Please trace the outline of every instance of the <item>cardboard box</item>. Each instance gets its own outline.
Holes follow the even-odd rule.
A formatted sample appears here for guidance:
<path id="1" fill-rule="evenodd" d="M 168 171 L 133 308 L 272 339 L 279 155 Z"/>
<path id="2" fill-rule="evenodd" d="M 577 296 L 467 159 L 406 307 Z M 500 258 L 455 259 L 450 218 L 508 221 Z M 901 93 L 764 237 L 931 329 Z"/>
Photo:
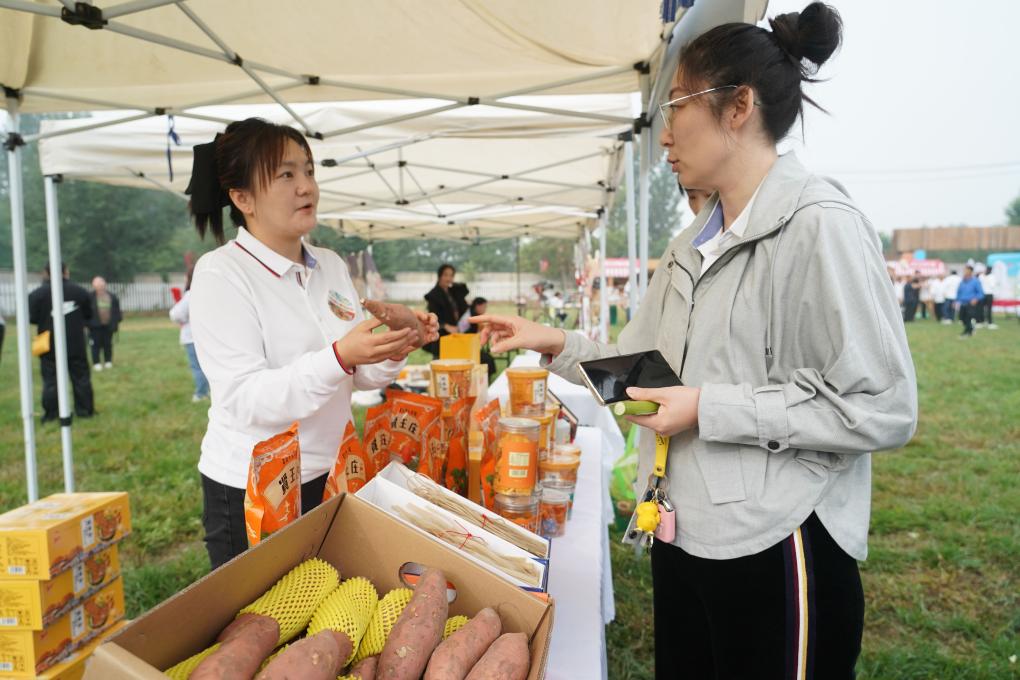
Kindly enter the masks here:
<path id="1" fill-rule="evenodd" d="M 122 620 L 112 626 L 106 631 L 86 645 L 40 675 L 36 676 L 36 680 L 81 680 L 84 674 L 86 663 L 96 648 L 114 634 L 127 625 L 127 621 Z"/>
<path id="2" fill-rule="evenodd" d="M 440 337 L 440 359 L 466 359 L 475 364 L 480 364 L 480 348 L 479 335 L 474 333 L 454 333 Z"/>
<path id="3" fill-rule="evenodd" d="M 17 629 L 40 630 L 47 626 L 119 576 L 121 571 L 117 548 L 115 545 L 89 556 L 46 582 L 23 579 L 0 579 L 0 629 Z"/>
<path id="4" fill-rule="evenodd" d="M 0 630 L 0 677 L 23 678 L 32 678 L 62 661 L 74 651 L 87 644 L 124 617 L 125 607 L 122 581 L 119 577 L 41 631 L 23 630 Z"/>
<path id="5" fill-rule="evenodd" d="M 47 581 L 77 563 L 119 541 L 130 532 L 130 513 L 127 492 L 108 492 L 104 493 L 86 493 L 56 494 L 0 515 L 0 575 L 6 579 L 21 578 Z"/>
<path id="6" fill-rule="evenodd" d="M 166 679 L 161 671 L 208 647 L 242 607 L 252 602 L 299 562 L 317 556 L 336 566 L 344 579 L 359 575 L 370 579 L 381 594 L 402 585 L 398 570 L 408 561 L 441 568 L 457 589 L 457 598 L 450 606 L 450 614 L 474 614 L 488 605 L 500 612 L 505 632 L 525 632 L 529 637 L 532 656 L 528 680 L 539 680 L 544 677 L 553 617 L 553 603 L 542 601 L 463 557 L 455 550 L 419 533 L 363 500 L 347 493 L 336 497 L 145 614 L 96 650 L 85 672 L 85 680 Z"/>

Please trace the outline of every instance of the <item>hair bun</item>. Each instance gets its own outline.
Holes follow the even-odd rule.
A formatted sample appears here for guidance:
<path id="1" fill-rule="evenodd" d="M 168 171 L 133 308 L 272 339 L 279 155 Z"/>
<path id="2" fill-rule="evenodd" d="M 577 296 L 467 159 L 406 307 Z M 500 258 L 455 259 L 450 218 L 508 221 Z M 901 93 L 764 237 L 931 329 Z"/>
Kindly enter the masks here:
<path id="1" fill-rule="evenodd" d="M 839 13 L 832 7 L 820 2 L 813 2 L 799 13 L 789 13 L 776 16 L 769 21 L 773 35 L 781 48 L 798 62 L 805 59 L 819 66 L 829 59 L 840 45 L 842 32 L 842 23 Z"/>

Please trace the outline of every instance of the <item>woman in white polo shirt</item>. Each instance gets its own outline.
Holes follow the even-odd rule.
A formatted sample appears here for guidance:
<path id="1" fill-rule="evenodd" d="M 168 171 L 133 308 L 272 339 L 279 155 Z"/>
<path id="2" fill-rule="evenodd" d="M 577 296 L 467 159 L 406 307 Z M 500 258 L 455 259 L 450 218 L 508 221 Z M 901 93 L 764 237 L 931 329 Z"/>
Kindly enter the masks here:
<path id="1" fill-rule="evenodd" d="M 248 548 L 242 507 L 253 445 L 299 421 L 303 513 L 318 505 L 344 428 L 351 416 L 351 390 L 383 387 L 396 378 L 408 353 L 417 347 L 409 330 L 372 333 L 381 323 L 367 318 L 343 260 L 333 251 L 308 245 L 302 240 L 316 225 L 319 194 L 311 151 L 304 137 L 294 129 L 255 118 L 232 123 L 213 142 L 195 147 L 190 208 L 200 235 L 210 231 L 221 247 L 203 256 L 196 265 L 191 293 L 191 321 L 196 350 L 211 387 L 211 406 L 199 464 L 203 487 L 205 542 L 214 569 Z M 236 239 L 224 244 L 222 209 L 227 206 L 238 231 Z M 435 318 L 416 311 L 429 328 L 429 336 L 439 335 Z"/>

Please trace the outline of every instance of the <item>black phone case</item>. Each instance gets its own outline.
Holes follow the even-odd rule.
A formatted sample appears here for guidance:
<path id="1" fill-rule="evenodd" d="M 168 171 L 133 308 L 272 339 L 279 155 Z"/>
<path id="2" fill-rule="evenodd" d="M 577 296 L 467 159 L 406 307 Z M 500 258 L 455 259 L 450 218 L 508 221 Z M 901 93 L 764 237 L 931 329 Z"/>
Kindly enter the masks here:
<path id="1" fill-rule="evenodd" d="M 682 383 L 671 367 L 658 350 L 649 351 L 583 362 L 578 365 L 589 387 L 601 398 L 603 403 L 610 404 L 629 399 L 626 393 L 627 387 L 656 388 L 678 386 Z"/>

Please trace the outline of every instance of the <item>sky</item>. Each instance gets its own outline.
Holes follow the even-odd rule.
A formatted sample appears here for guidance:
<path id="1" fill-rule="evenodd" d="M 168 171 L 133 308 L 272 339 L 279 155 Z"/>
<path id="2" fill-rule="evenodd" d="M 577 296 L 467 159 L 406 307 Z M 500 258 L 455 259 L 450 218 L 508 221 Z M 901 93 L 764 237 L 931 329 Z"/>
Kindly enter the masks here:
<path id="1" fill-rule="evenodd" d="M 784 147 L 793 149 L 810 170 L 839 179 L 879 231 L 888 233 L 897 228 L 949 226 L 993 226 L 1005 224 L 1005 207 L 1020 195 L 1020 55 L 1016 47 L 1020 38 L 1020 0 L 828 0 L 840 11 L 844 22 L 844 45 L 818 74 L 828 82 L 805 86 L 805 92 L 829 111 L 829 116 L 808 107 L 803 137 L 798 124 Z M 765 17 L 803 9 L 806 0 L 770 0 Z"/>

